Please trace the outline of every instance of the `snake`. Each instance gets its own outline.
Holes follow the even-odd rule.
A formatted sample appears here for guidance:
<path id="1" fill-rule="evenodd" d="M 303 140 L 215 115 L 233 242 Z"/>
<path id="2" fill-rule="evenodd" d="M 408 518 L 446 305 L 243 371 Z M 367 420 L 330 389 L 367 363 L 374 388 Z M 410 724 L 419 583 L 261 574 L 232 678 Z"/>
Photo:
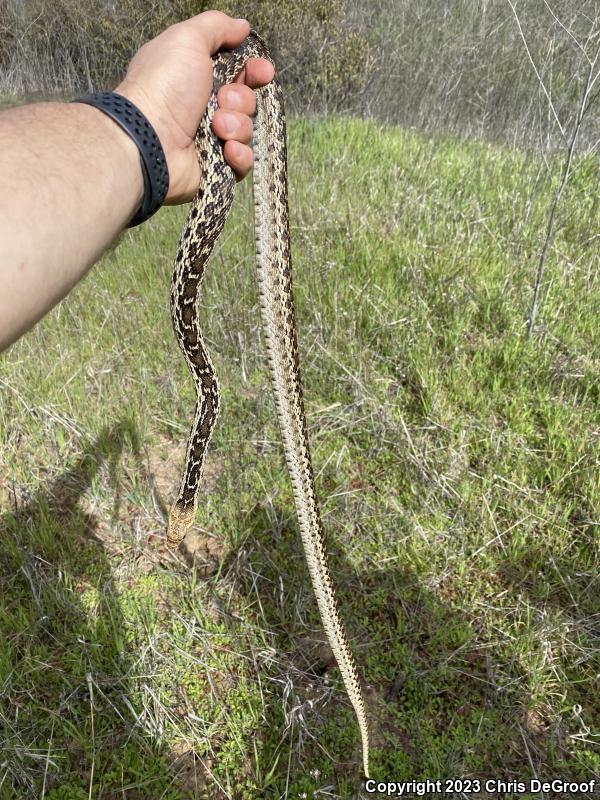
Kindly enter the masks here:
<path id="1" fill-rule="evenodd" d="M 257 106 L 253 122 L 253 180 L 255 257 L 261 320 L 274 399 L 304 553 L 324 630 L 340 671 L 346 691 L 355 712 L 361 736 L 364 777 L 369 777 L 369 732 L 364 699 L 355 662 L 345 632 L 329 568 L 326 543 L 316 493 L 301 380 L 293 290 L 288 198 L 286 126 L 281 85 L 276 76 L 270 83 L 256 90 Z M 178 495 L 170 510 L 167 529 L 167 545 L 174 549 L 183 540 L 194 519 L 207 448 L 219 413 L 220 397 L 216 374 L 205 346 L 199 324 L 198 299 L 205 266 L 231 210 L 236 181 L 235 174 L 224 159 L 222 143 L 211 130 L 218 88 L 234 79 L 249 58 L 265 58 L 274 63 L 267 46 L 255 30 L 236 48 L 218 51 L 213 57 L 213 88 L 194 141 L 201 174 L 200 183 L 181 233 L 173 267 L 170 297 L 171 314 L 175 335 L 195 383 L 197 398 Z"/>

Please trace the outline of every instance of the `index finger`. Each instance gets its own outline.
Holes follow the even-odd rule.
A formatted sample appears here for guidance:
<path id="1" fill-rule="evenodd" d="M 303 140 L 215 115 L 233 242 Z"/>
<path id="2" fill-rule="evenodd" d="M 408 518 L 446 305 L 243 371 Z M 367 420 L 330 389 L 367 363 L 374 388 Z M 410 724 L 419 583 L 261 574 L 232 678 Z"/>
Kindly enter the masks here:
<path id="1" fill-rule="evenodd" d="M 240 44 L 250 32 L 250 23 L 242 18 L 233 18 L 222 12 L 214 10 L 210 10 L 192 17 L 183 24 L 191 24 L 201 29 L 205 37 L 211 55 L 215 53 L 222 47 L 231 48 Z"/>

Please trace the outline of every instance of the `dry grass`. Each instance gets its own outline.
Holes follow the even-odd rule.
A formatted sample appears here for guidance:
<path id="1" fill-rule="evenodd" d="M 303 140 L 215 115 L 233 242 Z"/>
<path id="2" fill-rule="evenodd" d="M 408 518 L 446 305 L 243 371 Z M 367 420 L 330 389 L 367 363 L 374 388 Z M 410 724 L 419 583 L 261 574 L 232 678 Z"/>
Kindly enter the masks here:
<path id="1" fill-rule="evenodd" d="M 550 257 L 540 331 L 530 343 L 523 337 L 532 271 L 551 187 L 531 157 L 479 142 L 424 137 L 359 121 L 295 121 L 290 128 L 293 233 L 301 349 L 311 438 L 333 569 L 354 650 L 366 679 L 375 746 L 373 771 L 381 780 L 476 776 L 598 777 L 598 579 L 600 386 L 598 250 L 590 236 L 598 227 L 598 164 L 583 160 L 568 191 Z M 170 263 L 184 211 L 166 209 L 140 230 L 131 231 L 66 301 L 3 358 L 0 369 L 0 490 L 3 503 L 0 544 L 1 797 L 59 800 L 327 797 L 358 797 L 359 740 L 353 716 L 323 639 L 301 552 L 263 360 L 252 268 L 247 186 L 208 275 L 201 308 L 223 387 L 223 413 L 211 450 L 211 488 L 198 511 L 195 548 L 170 555 L 164 545 L 164 511 L 171 474 L 164 464 L 185 436 L 193 400 L 191 383 L 173 341 L 167 307 Z"/>

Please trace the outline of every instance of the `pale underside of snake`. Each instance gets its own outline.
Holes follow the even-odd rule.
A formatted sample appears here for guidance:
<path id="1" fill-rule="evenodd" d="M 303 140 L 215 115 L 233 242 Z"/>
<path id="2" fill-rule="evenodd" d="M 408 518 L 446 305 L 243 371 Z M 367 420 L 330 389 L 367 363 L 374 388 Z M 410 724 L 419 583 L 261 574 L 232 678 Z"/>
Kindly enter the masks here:
<path id="1" fill-rule="evenodd" d="M 276 79 L 257 91 L 257 110 L 254 121 L 254 162 L 253 177 L 256 262 L 261 315 L 276 408 L 304 551 L 321 618 L 359 724 L 362 741 L 364 774 L 368 777 L 369 740 L 364 700 L 355 664 L 341 620 L 329 570 L 325 540 L 316 497 L 300 375 L 293 295 L 287 193 L 287 161 L 285 121 L 281 89 Z M 207 109 L 197 133 L 195 143 L 201 171 L 201 182 L 181 235 L 175 260 L 171 288 L 171 311 L 175 333 L 196 384 L 197 404 L 189 438 L 181 487 L 169 516 L 167 540 L 171 547 L 177 546 L 193 521 L 206 451 L 217 417 L 220 399 L 217 379 L 200 331 L 197 308 L 199 291 L 206 262 L 223 228 L 233 200 L 236 176 L 224 160 L 221 143 L 212 132 L 211 123 L 216 106 L 216 93 L 221 85 L 232 81 L 249 57 L 272 58 L 262 39 L 253 32 L 237 49 L 219 52 L 214 58 L 214 85 Z"/>

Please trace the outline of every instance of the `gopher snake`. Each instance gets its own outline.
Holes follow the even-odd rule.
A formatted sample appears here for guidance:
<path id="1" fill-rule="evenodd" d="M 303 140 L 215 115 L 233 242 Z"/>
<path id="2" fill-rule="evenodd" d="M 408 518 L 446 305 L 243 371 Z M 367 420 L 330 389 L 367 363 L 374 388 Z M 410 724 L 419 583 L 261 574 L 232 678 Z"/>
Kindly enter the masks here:
<path id="1" fill-rule="evenodd" d="M 280 86 L 275 80 L 257 91 L 257 112 L 254 125 L 254 167 L 253 174 L 256 256 L 261 315 L 277 412 L 305 555 L 323 624 L 357 717 L 362 737 L 364 774 L 368 777 L 368 731 L 363 698 L 355 664 L 341 621 L 328 567 L 326 547 L 315 492 L 300 374 L 292 289 L 291 259 L 287 195 L 287 165 L 285 120 Z M 201 171 L 201 183 L 180 238 L 174 266 L 171 290 L 171 311 L 176 337 L 187 361 L 197 388 L 197 405 L 188 443 L 183 477 L 178 497 L 170 512 L 167 535 L 168 544 L 173 548 L 182 540 L 194 517 L 198 490 L 207 447 L 219 410 L 219 392 L 216 377 L 200 332 L 197 313 L 197 298 L 206 262 L 223 227 L 232 204 L 235 182 L 233 171 L 224 161 L 221 145 L 211 130 L 211 122 L 216 106 L 216 92 L 220 86 L 231 81 L 250 57 L 272 58 L 260 37 L 253 32 L 237 49 L 218 53 L 214 58 L 214 85 L 207 109 L 196 135 L 195 143 Z"/>

